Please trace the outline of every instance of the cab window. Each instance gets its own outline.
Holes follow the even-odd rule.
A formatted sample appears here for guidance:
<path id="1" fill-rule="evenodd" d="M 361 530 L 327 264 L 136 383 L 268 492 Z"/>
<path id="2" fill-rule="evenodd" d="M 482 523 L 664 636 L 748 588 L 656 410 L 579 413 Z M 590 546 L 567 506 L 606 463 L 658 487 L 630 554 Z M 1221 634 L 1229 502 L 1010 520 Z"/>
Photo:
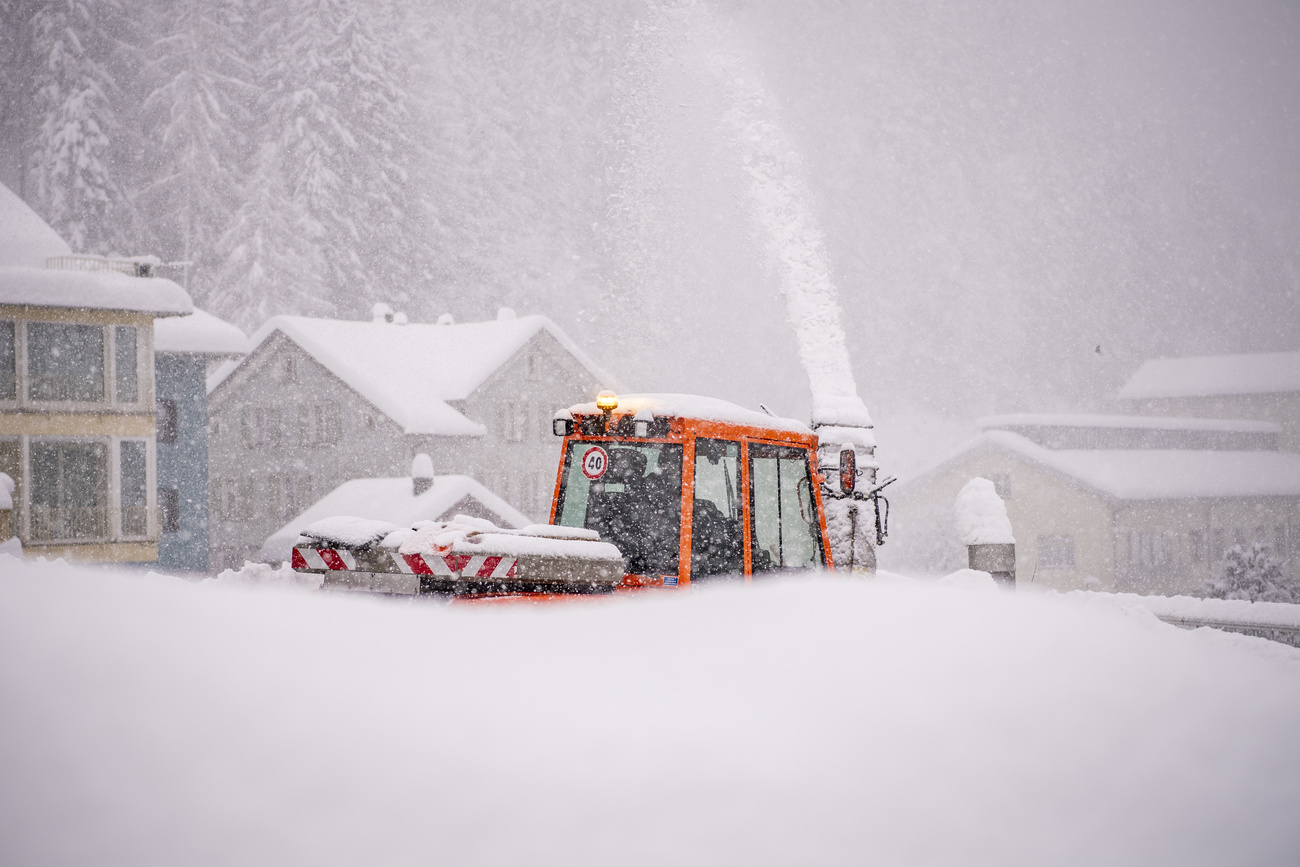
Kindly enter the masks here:
<path id="1" fill-rule="evenodd" d="M 678 574 L 681 514 L 683 447 L 679 444 L 572 441 L 566 455 L 557 513 L 559 525 L 592 529 L 622 552 L 626 573 L 653 577 Z"/>
<path id="2" fill-rule="evenodd" d="M 737 442 L 700 438 L 695 441 L 691 577 L 694 582 L 711 575 L 743 574 L 743 545 L 740 488 L 740 448 Z"/>
<path id="3" fill-rule="evenodd" d="M 812 490 L 812 482 L 808 452 L 803 449 L 754 443 L 749 446 L 751 488 L 752 556 L 754 573 L 783 569 L 802 569 L 820 567 L 824 562 L 819 528 Z"/>

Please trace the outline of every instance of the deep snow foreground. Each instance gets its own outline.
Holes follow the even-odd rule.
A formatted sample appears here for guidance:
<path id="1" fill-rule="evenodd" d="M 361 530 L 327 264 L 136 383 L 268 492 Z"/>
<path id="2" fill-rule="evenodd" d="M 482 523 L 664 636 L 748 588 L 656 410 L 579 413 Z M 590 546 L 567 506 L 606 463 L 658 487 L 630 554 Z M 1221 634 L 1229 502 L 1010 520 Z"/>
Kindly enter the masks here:
<path id="1" fill-rule="evenodd" d="M 117 574 L 0 559 L 0 863 L 191 864 L 1149 864 L 1296 863 L 1300 842 L 1300 652 L 1252 638 L 1178 630 L 1099 598 L 1026 595 L 896 580 L 805 579 L 668 596 L 474 609 Z"/>

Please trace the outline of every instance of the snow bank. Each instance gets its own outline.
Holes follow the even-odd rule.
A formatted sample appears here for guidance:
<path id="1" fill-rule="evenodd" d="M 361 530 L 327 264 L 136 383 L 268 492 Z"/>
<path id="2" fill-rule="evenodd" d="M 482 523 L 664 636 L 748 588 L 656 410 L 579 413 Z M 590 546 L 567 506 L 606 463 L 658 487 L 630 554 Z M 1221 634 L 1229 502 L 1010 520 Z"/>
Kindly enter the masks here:
<path id="1" fill-rule="evenodd" d="M 0 862 L 126 864 L 667 864 L 1283 864 L 1300 853 L 1300 652 L 1241 636 L 1181 630 L 1108 606 L 1073 605 L 1061 595 L 964 592 L 921 582 L 814 579 L 556 605 L 463 608 L 325 594 L 259 593 L 218 581 L 210 589 L 55 564 L 0 567 Z"/>
<path id="2" fill-rule="evenodd" d="M 994 544 L 1014 544 L 1014 538 L 1004 503 L 997 493 L 993 481 L 977 477 L 969 481 L 958 494 L 955 503 L 959 538 L 963 545 Z"/>
<path id="3" fill-rule="evenodd" d="M 216 577 L 203 582 L 204 586 L 275 586 L 315 590 L 321 588 L 323 581 L 322 575 L 295 572 L 288 563 L 275 567 L 268 564 L 246 561 L 239 570 L 226 569 Z"/>
<path id="4" fill-rule="evenodd" d="M 1068 596 L 1086 599 L 1105 597 L 1124 607 L 1142 607 L 1157 616 L 1212 622 L 1228 622 L 1268 627 L 1300 628 L 1300 605 L 1275 602 L 1252 602 L 1244 600 L 1211 599 L 1183 596 L 1144 596 L 1127 593 L 1103 593 L 1088 591 L 1073 591 Z"/>

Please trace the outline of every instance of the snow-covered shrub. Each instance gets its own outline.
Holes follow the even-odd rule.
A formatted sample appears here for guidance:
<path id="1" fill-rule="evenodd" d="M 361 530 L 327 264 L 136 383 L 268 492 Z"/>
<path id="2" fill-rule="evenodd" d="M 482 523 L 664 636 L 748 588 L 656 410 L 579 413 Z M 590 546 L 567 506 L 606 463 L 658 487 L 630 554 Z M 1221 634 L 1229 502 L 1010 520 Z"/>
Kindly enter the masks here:
<path id="1" fill-rule="evenodd" d="M 1207 597 L 1269 602 L 1300 603 L 1300 581 L 1285 575 L 1283 571 L 1284 562 L 1273 557 L 1270 546 L 1256 542 L 1246 550 L 1240 545 L 1234 546 L 1226 552 L 1217 576 L 1208 580 L 1204 586 Z"/>

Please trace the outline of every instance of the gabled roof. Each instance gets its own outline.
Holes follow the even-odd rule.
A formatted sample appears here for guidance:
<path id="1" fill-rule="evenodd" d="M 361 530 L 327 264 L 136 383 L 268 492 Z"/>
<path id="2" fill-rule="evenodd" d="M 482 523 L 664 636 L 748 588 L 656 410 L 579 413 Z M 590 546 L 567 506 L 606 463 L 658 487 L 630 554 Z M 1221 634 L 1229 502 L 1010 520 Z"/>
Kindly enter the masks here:
<path id="1" fill-rule="evenodd" d="M 249 348 L 249 339 L 238 327 L 205 311 L 195 308 L 191 315 L 160 319 L 155 322 L 155 353 L 191 354 L 217 356 L 241 356 L 247 353 Z"/>
<path id="2" fill-rule="evenodd" d="M 467 398 L 538 333 L 545 331 L 555 338 L 600 384 L 609 384 L 609 378 L 570 338 L 545 316 L 534 315 L 455 325 L 405 324 L 279 316 L 269 319 L 249 340 L 253 352 L 279 332 L 409 433 L 452 435 L 481 435 L 486 431 L 445 403 Z M 210 394 L 238 368 L 237 362 L 224 365 L 207 381 Z"/>
<path id="3" fill-rule="evenodd" d="M 1272 393 L 1300 392 L 1300 351 L 1159 359 L 1147 360 L 1117 394 L 1120 399 L 1140 399 Z"/>
<path id="4" fill-rule="evenodd" d="M 1268 451 L 1218 451 L 1181 449 L 1093 450 L 1052 450 L 1039 445 L 1022 436 L 1006 431 L 988 430 L 962 448 L 907 480 L 907 486 L 942 470 L 959 459 L 985 450 L 999 450 L 1014 454 L 1109 498 L 1128 500 L 1300 496 L 1300 454 Z"/>
<path id="5" fill-rule="evenodd" d="M 277 562 L 289 559 L 291 549 L 302 529 L 324 518 L 345 515 L 409 527 L 417 521 L 439 519 L 464 499 L 470 498 L 497 517 L 493 522 L 503 527 L 521 528 L 532 523 L 527 517 L 473 478 L 461 475 L 434 476 L 432 487 L 418 496 L 413 493 L 412 479 L 408 477 L 355 479 L 343 483 L 284 525 L 266 540 L 260 555 L 264 560 Z"/>
<path id="6" fill-rule="evenodd" d="M 72 255 L 72 251 L 67 242 L 18 196 L 4 185 L 0 183 L 0 267 L 44 268 L 47 258 Z"/>

